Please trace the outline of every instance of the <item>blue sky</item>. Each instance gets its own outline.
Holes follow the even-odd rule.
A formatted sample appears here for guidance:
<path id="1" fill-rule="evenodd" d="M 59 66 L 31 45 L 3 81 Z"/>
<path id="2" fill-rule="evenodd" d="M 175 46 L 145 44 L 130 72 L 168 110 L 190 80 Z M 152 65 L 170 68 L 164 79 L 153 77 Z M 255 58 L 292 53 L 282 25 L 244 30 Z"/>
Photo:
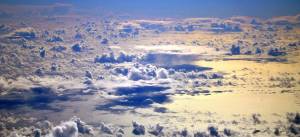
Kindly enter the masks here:
<path id="1" fill-rule="evenodd" d="M 71 0 L 14 0 L 1 0 L 0 3 L 3 4 L 9 4 L 13 5 L 18 4 L 28 4 L 41 5 L 59 3 L 66 3 L 74 5 L 76 8 L 85 10 L 98 9 L 107 11 L 111 11 L 115 13 L 127 13 L 134 16 L 142 16 L 165 17 L 216 17 L 245 16 L 253 16 L 266 18 L 267 17 L 289 15 L 295 15 L 300 13 L 300 0 Z"/>

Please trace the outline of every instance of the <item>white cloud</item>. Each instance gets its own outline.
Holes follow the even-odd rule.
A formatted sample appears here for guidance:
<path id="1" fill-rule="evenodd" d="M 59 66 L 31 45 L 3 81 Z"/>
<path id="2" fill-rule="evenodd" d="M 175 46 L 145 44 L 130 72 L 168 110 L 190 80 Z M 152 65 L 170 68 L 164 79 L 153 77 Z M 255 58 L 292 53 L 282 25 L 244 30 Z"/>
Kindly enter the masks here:
<path id="1" fill-rule="evenodd" d="M 148 64 L 146 65 L 136 64 L 134 68 L 133 66 L 129 71 L 128 75 L 128 79 L 136 81 L 141 80 L 150 80 L 155 78 L 160 79 L 167 79 L 169 76 L 169 74 L 167 70 L 163 68 L 158 68 L 155 66 Z"/>
<path id="2" fill-rule="evenodd" d="M 110 125 L 108 125 L 102 122 L 101 124 L 100 122 L 100 127 L 99 128 L 101 132 L 108 134 L 113 134 L 114 132 L 114 128 Z"/>
<path id="3" fill-rule="evenodd" d="M 93 135 L 94 133 L 92 126 L 88 125 L 84 122 L 80 120 L 80 118 L 74 116 L 74 117 L 71 118 L 71 120 L 64 122 L 59 125 L 58 125 L 51 129 L 53 130 L 45 137 L 78 137 L 79 133 L 84 134 L 88 134 Z"/>
<path id="4" fill-rule="evenodd" d="M 77 124 L 73 121 L 66 121 L 68 122 L 64 122 L 57 126 L 53 128 L 52 133 L 48 136 L 51 137 L 78 137 L 78 131 Z"/>
<path id="5" fill-rule="evenodd" d="M 75 122 L 77 124 L 78 132 L 84 134 L 93 134 L 93 128 L 85 123 L 86 122 L 81 121 L 80 118 L 75 117 L 74 116 L 71 120 Z"/>
<path id="6" fill-rule="evenodd" d="M 129 71 L 128 75 L 128 79 L 135 81 L 148 79 L 148 77 L 142 73 L 143 72 L 138 69 L 134 68 L 133 68 Z"/>
<path id="7" fill-rule="evenodd" d="M 129 55 L 123 52 L 120 53 L 118 57 L 115 57 L 114 53 L 112 51 L 111 53 L 102 55 L 103 56 L 96 56 L 96 58 L 94 60 L 95 63 L 120 63 L 127 62 L 131 62 L 137 57 L 134 55 Z"/>
<path id="8" fill-rule="evenodd" d="M 158 123 L 156 126 L 152 127 L 151 126 L 148 132 L 153 135 L 158 136 L 163 136 L 163 129 L 164 127 L 159 125 Z"/>
<path id="9" fill-rule="evenodd" d="M 156 71 L 157 75 L 157 78 L 160 79 L 164 79 L 168 78 L 168 71 L 166 69 L 162 68 L 161 68 Z"/>

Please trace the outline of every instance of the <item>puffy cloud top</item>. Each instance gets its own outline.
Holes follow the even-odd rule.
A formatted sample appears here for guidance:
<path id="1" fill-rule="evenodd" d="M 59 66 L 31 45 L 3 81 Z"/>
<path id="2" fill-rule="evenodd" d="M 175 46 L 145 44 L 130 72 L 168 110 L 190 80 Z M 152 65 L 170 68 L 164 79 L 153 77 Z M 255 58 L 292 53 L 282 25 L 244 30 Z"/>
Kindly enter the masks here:
<path id="1" fill-rule="evenodd" d="M 78 137 L 78 131 L 77 124 L 73 121 L 69 121 L 62 123 L 59 125 L 53 128 L 52 134 L 48 137 Z"/>

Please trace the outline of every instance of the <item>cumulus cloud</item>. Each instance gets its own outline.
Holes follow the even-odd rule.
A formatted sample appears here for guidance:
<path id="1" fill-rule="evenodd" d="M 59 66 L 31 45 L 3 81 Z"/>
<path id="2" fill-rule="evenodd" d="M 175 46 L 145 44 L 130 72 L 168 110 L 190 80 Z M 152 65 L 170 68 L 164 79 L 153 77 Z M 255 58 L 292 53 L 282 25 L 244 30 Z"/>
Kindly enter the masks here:
<path id="1" fill-rule="evenodd" d="M 291 133 L 295 135 L 296 135 L 300 134 L 300 127 L 294 124 L 291 124 L 288 128 L 290 133 Z"/>
<path id="2" fill-rule="evenodd" d="M 128 75 L 128 79 L 131 80 L 135 81 L 139 80 L 143 80 L 148 79 L 150 78 L 148 77 L 142 73 L 143 72 L 138 69 L 134 68 L 133 68 L 129 71 Z"/>
<path id="3" fill-rule="evenodd" d="M 116 67 L 118 68 L 114 68 L 112 71 L 113 74 L 118 75 L 120 74 L 124 76 L 127 76 L 128 74 L 129 69 L 121 67 Z"/>
<path id="4" fill-rule="evenodd" d="M 92 78 L 92 73 L 90 71 L 86 71 L 85 73 L 85 77 L 92 79 L 93 77 Z"/>
<path id="5" fill-rule="evenodd" d="M 178 132 L 179 135 L 183 137 L 187 137 L 189 134 L 187 129 L 183 129 L 182 131 Z"/>
<path id="6" fill-rule="evenodd" d="M 133 129 L 132 133 L 136 135 L 144 135 L 145 133 L 145 127 L 143 125 L 136 122 L 132 122 L 133 128 Z"/>
<path id="7" fill-rule="evenodd" d="M 145 65 L 137 64 L 136 66 L 130 69 L 128 75 L 128 79 L 135 81 L 142 80 L 150 80 L 155 78 L 160 79 L 167 79 L 169 76 L 169 71 L 163 68 L 158 68 L 155 66 L 149 64 Z"/>
<path id="8" fill-rule="evenodd" d="M 261 115 L 259 114 L 252 114 L 252 119 L 254 124 L 259 124 L 263 122 L 260 120 Z"/>
<path id="9" fill-rule="evenodd" d="M 164 127 L 159 125 L 158 123 L 156 126 L 152 127 L 151 126 L 148 132 L 153 135 L 158 136 L 163 136 L 163 129 Z"/>
<path id="10" fill-rule="evenodd" d="M 78 129 L 77 124 L 73 121 L 66 121 L 68 122 L 64 122 L 57 126 L 53 128 L 52 133 L 47 137 L 78 137 Z"/>
<path id="11" fill-rule="evenodd" d="M 231 129 L 225 128 L 224 130 L 224 134 L 227 136 L 232 136 L 233 135 L 233 131 Z"/>
<path id="12" fill-rule="evenodd" d="M 41 130 L 40 129 L 36 129 L 33 131 L 34 137 L 41 137 Z"/>
<path id="13" fill-rule="evenodd" d="M 95 63 L 116 63 L 131 62 L 137 57 L 133 55 L 129 55 L 123 52 L 120 52 L 119 56 L 115 57 L 114 53 L 112 51 L 111 53 L 102 55 L 103 56 L 96 56 L 96 58 L 94 60 Z"/>
<path id="14" fill-rule="evenodd" d="M 63 122 L 60 124 L 52 128 L 51 132 L 45 136 L 48 137 L 78 137 L 80 133 L 81 134 L 88 134 L 93 135 L 93 128 L 85 123 L 86 122 L 81 121 L 80 118 L 73 116 L 69 121 Z"/>
<path id="15" fill-rule="evenodd" d="M 53 126 L 51 122 L 47 120 L 43 121 L 41 121 L 37 123 L 37 127 L 43 129 L 49 129 L 53 128 Z"/>
<path id="16" fill-rule="evenodd" d="M 40 68 L 36 69 L 34 73 L 38 76 L 43 76 L 45 74 L 44 69 L 45 68 Z"/>
<path id="17" fill-rule="evenodd" d="M 156 73 L 157 73 L 157 78 L 160 79 L 164 79 L 168 78 L 168 71 L 166 69 L 162 68 L 161 68 L 159 69 L 158 69 Z"/>
<path id="18" fill-rule="evenodd" d="M 84 122 L 79 119 L 81 118 L 75 117 L 74 117 L 70 120 L 73 121 L 77 124 L 78 132 L 84 134 L 93 134 L 93 128 L 89 125 L 88 125 Z"/>
<path id="19" fill-rule="evenodd" d="M 136 57 L 133 55 L 128 55 L 123 52 L 120 52 L 119 56 L 116 58 L 116 61 L 119 62 L 129 62 L 134 61 L 132 60 Z"/>
<path id="20" fill-rule="evenodd" d="M 287 116 L 287 118 L 290 123 L 299 124 L 300 124 L 300 113 L 288 113 Z"/>
<path id="21" fill-rule="evenodd" d="M 105 54 L 101 56 L 96 56 L 96 58 L 94 60 L 95 63 L 114 63 L 115 61 L 115 57 L 113 53 L 109 53 L 111 54 Z"/>
<path id="22" fill-rule="evenodd" d="M 110 125 L 108 125 L 102 122 L 101 124 L 100 122 L 100 127 L 99 128 L 101 132 L 108 134 L 113 134 L 114 132 L 114 128 Z"/>

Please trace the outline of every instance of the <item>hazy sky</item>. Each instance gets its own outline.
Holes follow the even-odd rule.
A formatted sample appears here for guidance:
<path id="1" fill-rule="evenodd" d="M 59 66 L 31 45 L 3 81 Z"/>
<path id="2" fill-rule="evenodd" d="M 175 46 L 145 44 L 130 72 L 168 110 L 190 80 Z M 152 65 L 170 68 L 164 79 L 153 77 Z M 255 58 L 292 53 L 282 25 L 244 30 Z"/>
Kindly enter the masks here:
<path id="1" fill-rule="evenodd" d="M 226 17 L 242 15 L 245 16 L 270 17 L 275 16 L 290 15 L 294 15 L 300 13 L 300 0 L 71 0 L 6 0 L 1 0 L 0 3 L 3 4 L 9 4 L 13 5 L 18 4 L 29 4 L 40 5 L 59 3 L 66 3 L 74 5 L 75 8 L 87 10 L 96 9 L 121 13 L 127 13 L 134 16 L 172 17 Z"/>

